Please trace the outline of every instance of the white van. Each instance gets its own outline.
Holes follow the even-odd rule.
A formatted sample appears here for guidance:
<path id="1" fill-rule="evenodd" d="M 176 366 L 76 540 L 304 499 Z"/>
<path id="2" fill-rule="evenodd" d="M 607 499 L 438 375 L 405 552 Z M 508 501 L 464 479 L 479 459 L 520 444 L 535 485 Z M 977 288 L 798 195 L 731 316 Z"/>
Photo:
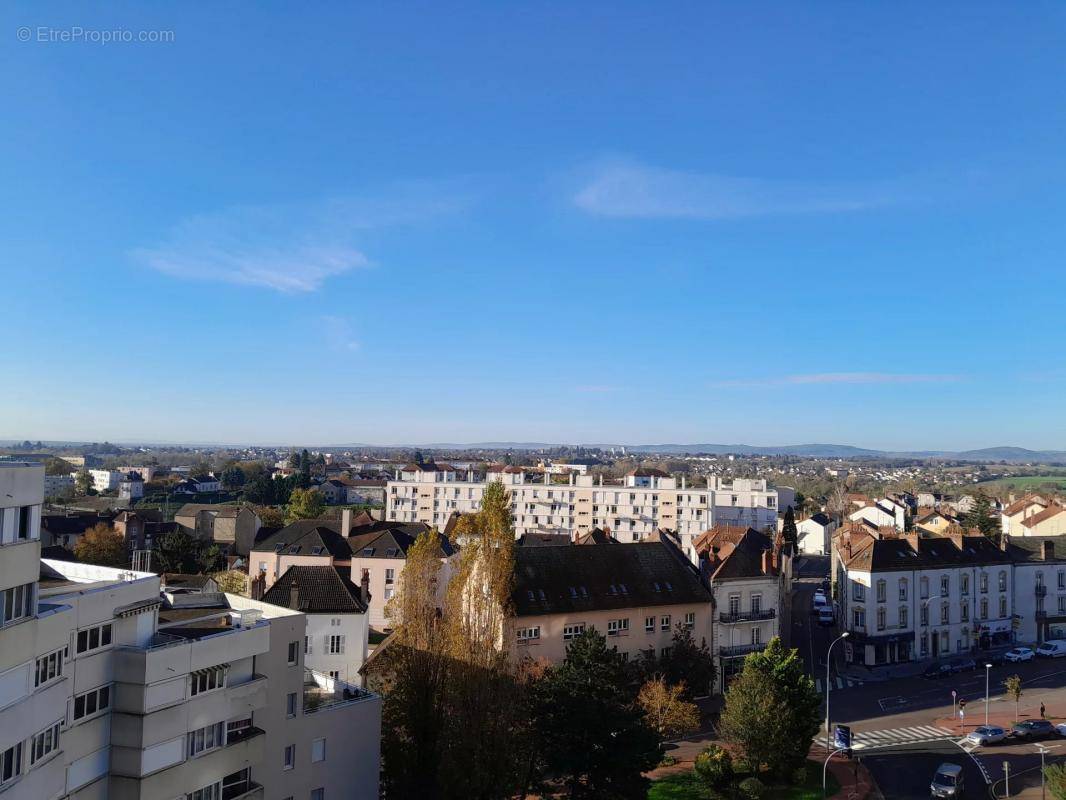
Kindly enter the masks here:
<path id="1" fill-rule="evenodd" d="M 1066 640 L 1048 640 L 1038 646 L 1035 651 L 1038 657 L 1058 658 L 1062 657 L 1066 657 Z"/>
<path id="2" fill-rule="evenodd" d="M 820 608 L 817 613 L 817 621 L 819 625 L 828 626 L 832 626 L 834 623 L 834 613 L 833 608 L 827 605 Z"/>

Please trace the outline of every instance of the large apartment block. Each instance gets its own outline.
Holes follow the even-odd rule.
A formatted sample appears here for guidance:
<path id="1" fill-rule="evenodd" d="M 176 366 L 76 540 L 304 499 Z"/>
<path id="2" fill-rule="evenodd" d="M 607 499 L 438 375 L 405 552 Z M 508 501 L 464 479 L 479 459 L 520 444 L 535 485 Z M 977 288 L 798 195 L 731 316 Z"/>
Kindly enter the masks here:
<path id="1" fill-rule="evenodd" d="M 689 486 L 685 478 L 677 479 L 653 469 L 635 469 L 625 476 L 621 483 L 610 484 L 595 476 L 570 474 L 567 483 L 553 483 L 549 476 L 513 466 L 490 467 L 483 480 L 470 472 L 460 473 L 448 465 L 423 464 L 406 466 L 387 486 L 387 518 L 403 522 L 421 522 L 443 530 L 452 514 L 477 511 L 489 482 L 500 481 L 509 489 L 516 536 L 538 533 L 566 534 L 576 538 L 597 528 L 607 529 L 621 542 L 643 541 L 661 528 L 677 532 L 687 556 L 695 562 L 693 539 L 713 525 L 745 526 L 762 530 L 777 523 L 778 499 L 776 490 L 762 480 L 709 477 L 703 486 Z"/>
<path id="2" fill-rule="evenodd" d="M 304 669 L 305 615 L 261 606 L 222 593 L 194 596 L 160 594 L 160 578 L 155 574 L 40 559 L 40 508 L 43 497 L 43 469 L 40 465 L 0 463 L 0 795 L 6 800 L 96 800 L 283 800 L 287 798 L 377 798 L 379 698 Z"/>

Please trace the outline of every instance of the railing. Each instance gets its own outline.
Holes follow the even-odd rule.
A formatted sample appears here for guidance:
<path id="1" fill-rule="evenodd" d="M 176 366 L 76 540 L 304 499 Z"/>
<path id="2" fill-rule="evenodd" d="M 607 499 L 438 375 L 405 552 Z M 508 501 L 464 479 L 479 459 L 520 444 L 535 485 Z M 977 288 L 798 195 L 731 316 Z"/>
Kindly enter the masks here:
<path id="1" fill-rule="evenodd" d="M 304 677 L 303 708 L 305 715 L 367 700 L 375 697 L 372 693 L 353 685 L 314 670 L 304 668 Z"/>
<path id="2" fill-rule="evenodd" d="M 764 609 L 766 610 L 748 611 L 747 612 L 741 611 L 736 613 L 722 612 L 719 616 L 720 623 L 730 624 L 743 621 L 756 621 L 771 620 L 775 618 L 776 614 L 774 609 Z"/>
<path id="3" fill-rule="evenodd" d="M 754 644 L 746 644 L 730 646 L 720 648 L 720 653 L 722 657 L 734 657 L 745 656 L 751 653 L 758 652 L 766 648 L 767 644 L 762 642 Z"/>
<path id="4" fill-rule="evenodd" d="M 1049 613 L 1045 610 L 1037 610 L 1035 613 L 1036 620 L 1045 620 Z"/>

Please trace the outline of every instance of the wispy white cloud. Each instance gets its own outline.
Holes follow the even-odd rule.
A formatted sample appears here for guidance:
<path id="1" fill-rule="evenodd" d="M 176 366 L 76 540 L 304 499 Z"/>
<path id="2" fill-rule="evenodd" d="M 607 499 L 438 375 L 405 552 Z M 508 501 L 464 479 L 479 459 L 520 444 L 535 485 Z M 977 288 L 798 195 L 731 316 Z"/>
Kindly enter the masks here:
<path id="1" fill-rule="evenodd" d="M 361 344 L 354 336 L 351 325 L 348 320 L 342 317 L 330 315 L 324 315 L 321 319 L 323 334 L 327 342 L 332 346 L 340 350 L 353 351 L 360 349 Z"/>
<path id="2" fill-rule="evenodd" d="M 898 186 L 889 183 L 843 184 L 798 182 L 664 169 L 633 162 L 616 160 L 598 164 L 572 198 L 578 208 L 591 214 L 609 217 L 658 218 L 680 218 L 714 220 L 774 215 L 807 214 L 851 212 L 897 204 L 907 198 Z"/>
<path id="3" fill-rule="evenodd" d="M 303 293 L 317 291 L 327 279 L 370 265 L 370 260 L 356 241 L 361 232 L 408 224 L 461 209 L 467 200 L 426 183 L 408 183 L 395 186 L 375 198 L 336 197 L 301 205 L 236 207 L 214 213 L 193 216 L 179 222 L 159 244 L 135 249 L 130 254 L 138 264 L 177 278 L 262 287 L 285 293 Z"/>
<path id="4" fill-rule="evenodd" d="M 931 383 L 949 383 L 961 381 L 961 376 L 948 374 L 857 372 L 839 372 L 835 373 L 822 373 L 800 374 L 768 378 L 740 379 L 730 379 L 715 381 L 710 385 L 718 388 L 741 387 L 755 387 L 799 385 L 851 384 L 857 385 L 870 384 L 908 384 Z"/>

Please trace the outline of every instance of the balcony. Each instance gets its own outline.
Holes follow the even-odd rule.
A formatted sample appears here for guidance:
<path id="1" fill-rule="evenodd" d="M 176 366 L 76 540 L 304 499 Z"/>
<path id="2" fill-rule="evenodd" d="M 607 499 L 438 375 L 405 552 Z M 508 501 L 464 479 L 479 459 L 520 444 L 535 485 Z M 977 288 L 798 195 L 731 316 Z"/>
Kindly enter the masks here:
<path id="1" fill-rule="evenodd" d="M 375 695 L 361 688 L 305 667 L 304 674 L 303 708 L 306 715 L 362 702 L 376 697 Z"/>
<path id="2" fill-rule="evenodd" d="M 124 646 L 117 649 L 115 663 L 115 678 L 122 683 L 149 684 L 189 673 L 195 670 L 232 662 L 267 652 L 269 648 L 269 624 L 264 620 L 251 625 L 210 628 L 174 628 L 155 634 L 144 646 Z"/>
<path id="3" fill-rule="evenodd" d="M 761 651 L 766 648 L 767 644 L 760 642 L 760 643 L 736 645 L 731 646 L 721 647 L 719 651 L 722 658 L 729 658 L 742 657 L 752 653 Z"/>
<path id="4" fill-rule="evenodd" d="M 1047 593 L 1047 586 L 1043 584 L 1037 584 L 1034 588 L 1034 593 L 1036 597 L 1046 597 Z"/>
<path id="5" fill-rule="evenodd" d="M 776 614 L 774 609 L 761 609 L 763 610 L 742 611 L 735 613 L 731 613 L 723 612 L 719 614 L 719 619 L 720 623 L 727 624 L 750 621 L 754 622 L 759 621 L 771 620 L 775 618 Z"/>

